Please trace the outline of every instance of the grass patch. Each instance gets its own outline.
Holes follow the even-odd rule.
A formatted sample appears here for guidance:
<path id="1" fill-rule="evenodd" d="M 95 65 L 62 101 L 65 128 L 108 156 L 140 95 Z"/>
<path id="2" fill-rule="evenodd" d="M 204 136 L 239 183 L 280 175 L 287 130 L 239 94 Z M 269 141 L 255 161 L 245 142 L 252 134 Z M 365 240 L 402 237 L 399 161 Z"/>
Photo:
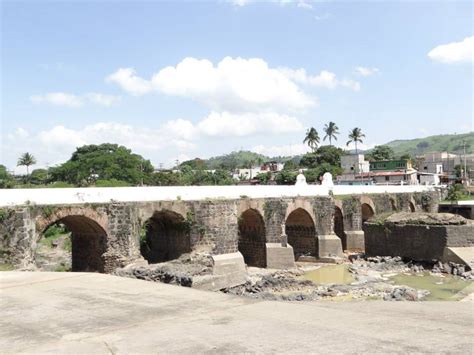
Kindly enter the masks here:
<path id="1" fill-rule="evenodd" d="M 0 263 L 0 271 L 11 271 L 15 269 L 13 265 L 6 263 Z"/>
<path id="2" fill-rule="evenodd" d="M 384 224 L 386 219 L 395 213 L 398 213 L 395 211 L 389 211 L 391 212 L 386 212 L 375 215 L 367 222 L 372 223 L 379 225 L 383 225 Z"/>
<path id="3" fill-rule="evenodd" d="M 333 195 L 334 198 L 338 200 L 344 201 L 345 200 L 349 200 L 353 198 L 353 195 Z"/>
<path id="4" fill-rule="evenodd" d="M 64 250 L 71 252 L 72 250 L 72 244 L 70 234 L 64 226 L 60 224 L 56 224 L 58 225 L 53 225 L 48 228 L 43 234 L 43 238 L 40 239 L 40 244 L 45 246 L 49 248 L 53 248 L 53 242 L 64 236 L 68 236 L 64 244 Z"/>

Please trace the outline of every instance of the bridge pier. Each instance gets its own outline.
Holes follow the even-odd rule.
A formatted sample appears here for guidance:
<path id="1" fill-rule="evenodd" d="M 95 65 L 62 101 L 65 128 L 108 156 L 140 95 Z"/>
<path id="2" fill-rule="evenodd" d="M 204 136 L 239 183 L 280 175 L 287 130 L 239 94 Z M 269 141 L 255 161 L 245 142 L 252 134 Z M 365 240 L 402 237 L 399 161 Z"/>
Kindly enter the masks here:
<path id="1" fill-rule="evenodd" d="M 346 239 L 346 250 L 351 251 L 364 251 L 365 249 L 364 231 L 360 230 L 347 230 L 349 231 L 345 231 Z"/>
<path id="2" fill-rule="evenodd" d="M 279 243 L 266 243 L 267 268 L 274 269 L 288 269 L 296 267 L 295 260 L 293 248 L 290 244 L 283 246 Z"/>
<path id="3" fill-rule="evenodd" d="M 343 257 L 342 244 L 341 239 L 337 235 L 333 234 L 329 234 L 327 235 L 317 235 L 318 251 L 318 258 L 321 259 L 331 257 Z"/>

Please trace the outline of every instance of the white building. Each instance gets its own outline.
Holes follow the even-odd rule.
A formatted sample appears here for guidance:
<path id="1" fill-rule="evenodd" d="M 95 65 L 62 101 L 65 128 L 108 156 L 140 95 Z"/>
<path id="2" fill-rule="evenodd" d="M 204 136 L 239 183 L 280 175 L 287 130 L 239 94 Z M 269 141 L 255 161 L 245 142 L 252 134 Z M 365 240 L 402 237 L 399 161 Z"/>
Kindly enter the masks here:
<path id="1" fill-rule="evenodd" d="M 343 174 L 353 174 L 366 173 L 370 170 L 368 161 L 366 161 L 363 154 L 357 154 L 353 155 L 347 155 L 341 156 L 341 167 L 343 170 Z"/>

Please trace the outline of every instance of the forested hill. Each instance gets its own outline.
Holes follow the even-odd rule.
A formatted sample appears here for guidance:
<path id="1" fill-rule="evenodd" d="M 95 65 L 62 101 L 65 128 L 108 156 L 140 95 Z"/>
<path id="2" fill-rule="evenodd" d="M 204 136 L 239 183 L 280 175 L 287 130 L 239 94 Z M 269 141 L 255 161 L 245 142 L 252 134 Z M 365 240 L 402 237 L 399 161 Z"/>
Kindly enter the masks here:
<path id="1" fill-rule="evenodd" d="M 182 166 L 187 165 L 194 169 L 202 168 L 203 169 L 221 169 L 232 170 L 236 168 L 248 168 L 250 164 L 254 167 L 260 165 L 265 162 L 271 161 L 284 162 L 294 157 L 270 157 L 250 151 L 235 151 L 228 154 L 209 158 L 210 159 L 200 159 L 198 158 L 187 161 L 180 164 Z M 299 156 L 294 158 L 301 158 Z"/>
<path id="2" fill-rule="evenodd" d="M 474 132 L 469 132 L 471 133 L 459 134 L 438 135 L 408 140 L 395 140 L 385 144 L 389 146 L 394 150 L 396 155 L 410 154 L 411 155 L 418 155 L 431 152 L 436 152 L 447 151 L 451 153 L 463 153 L 463 141 L 465 142 L 466 150 L 468 154 L 474 153 Z"/>

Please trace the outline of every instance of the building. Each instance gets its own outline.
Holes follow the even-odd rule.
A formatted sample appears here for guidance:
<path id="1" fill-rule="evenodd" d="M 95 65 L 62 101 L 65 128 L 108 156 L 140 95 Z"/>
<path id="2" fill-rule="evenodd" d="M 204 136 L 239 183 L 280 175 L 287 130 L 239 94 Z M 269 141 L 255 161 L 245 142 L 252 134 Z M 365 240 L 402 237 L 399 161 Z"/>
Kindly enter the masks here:
<path id="1" fill-rule="evenodd" d="M 417 174 L 417 170 L 413 169 L 411 161 L 406 159 L 402 159 L 398 160 L 387 160 L 370 162 L 370 178 L 377 184 L 399 185 L 402 184 L 414 185 L 418 184 Z"/>
<path id="2" fill-rule="evenodd" d="M 440 174 L 432 173 L 430 173 L 418 172 L 418 179 L 420 184 L 423 185 L 439 185 L 441 180 L 440 178 Z"/>
<path id="3" fill-rule="evenodd" d="M 370 170 L 369 167 L 369 162 L 365 160 L 364 154 L 354 154 L 352 155 L 347 155 L 341 156 L 341 168 L 343 169 L 343 173 L 336 177 L 336 184 L 343 185 L 372 185 L 373 182 L 368 175 Z"/>
<path id="4" fill-rule="evenodd" d="M 456 167 L 460 166 L 463 172 L 465 165 L 467 174 L 472 180 L 474 177 L 474 154 L 465 154 L 467 155 L 454 154 L 446 152 L 433 152 L 425 154 L 420 160 L 419 165 L 420 172 L 429 173 L 440 174 L 443 181 L 447 182 L 459 178 L 456 175 Z"/>
<path id="5" fill-rule="evenodd" d="M 279 163 L 275 161 L 270 161 L 262 164 L 261 168 L 260 166 L 261 172 L 269 172 L 267 171 L 274 172 L 278 172 L 284 169 L 284 165 L 283 163 Z"/>
<path id="6" fill-rule="evenodd" d="M 356 174 L 369 172 L 369 162 L 365 160 L 364 155 L 362 154 L 357 154 L 353 155 L 347 155 L 341 156 L 341 167 L 343 170 L 343 174 Z"/>

